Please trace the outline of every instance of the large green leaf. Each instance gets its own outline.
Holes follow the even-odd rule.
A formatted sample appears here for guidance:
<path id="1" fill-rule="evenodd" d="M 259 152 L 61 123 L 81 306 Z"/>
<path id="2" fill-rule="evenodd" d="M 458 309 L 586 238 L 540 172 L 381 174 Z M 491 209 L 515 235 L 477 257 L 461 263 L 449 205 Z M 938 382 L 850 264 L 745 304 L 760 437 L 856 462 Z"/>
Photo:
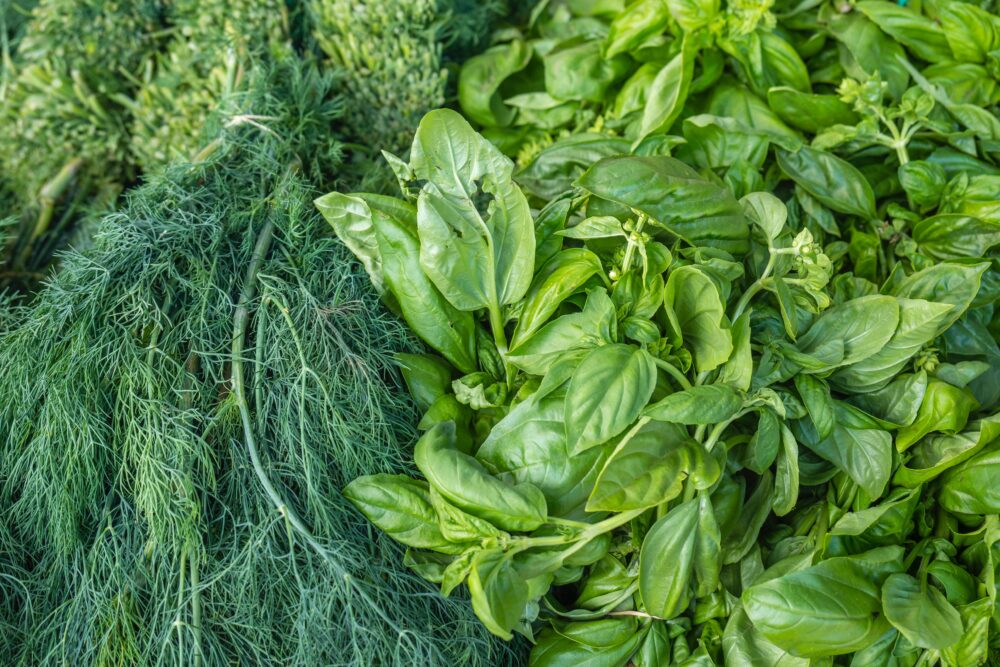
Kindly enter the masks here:
<path id="1" fill-rule="evenodd" d="M 558 308 L 565 299 L 583 286 L 588 279 L 602 271 L 601 260 L 592 252 L 583 248 L 570 248 L 554 254 L 538 271 L 534 280 L 525 297 L 512 342 L 513 347 L 530 337 Z"/>
<path id="2" fill-rule="evenodd" d="M 496 424 L 477 452 L 476 457 L 494 472 L 507 474 L 518 483 L 527 482 L 540 489 L 545 496 L 550 513 L 559 517 L 584 503 L 607 453 L 601 448 L 594 448 L 571 456 L 567 443 L 564 422 L 564 399 L 562 395 L 552 394 L 540 400 L 530 399 L 519 404 Z"/>
<path id="3" fill-rule="evenodd" d="M 749 228 L 738 202 L 726 188 L 704 178 L 691 168 L 678 160 L 668 157 L 623 156 L 602 159 L 587 170 L 577 181 L 578 185 L 592 194 L 642 212 L 674 234 L 694 245 L 710 246 L 735 254 L 743 254 L 748 248 Z"/>
<path id="4" fill-rule="evenodd" d="M 601 471 L 587 504 L 588 511 L 623 511 L 651 507 L 672 499 L 680 494 L 682 482 L 689 477 L 696 488 L 707 488 L 715 482 L 721 470 L 715 459 L 679 425 L 655 421 L 646 421 L 623 436 Z"/>
<path id="5" fill-rule="evenodd" d="M 887 547 L 856 556 L 831 558 L 804 570 L 795 571 L 757 584 L 744 591 L 742 598 L 744 608 L 755 628 L 767 640 L 794 655 L 813 658 L 851 653 L 865 647 L 886 630 L 887 623 L 881 616 L 881 585 L 888 577 L 901 569 L 902 548 Z"/>
<path id="6" fill-rule="evenodd" d="M 644 411 L 645 415 L 656 420 L 688 425 L 705 424 L 716 424 L 733 418 L 743 406 L 743 397 L 736 391 L 725 384 L 696 386 L 673 393 L 650 405 Z"/>
<path id="7" fill-rule="evenodd" d="M 692 351 L 698 372 L 711 371 L 728 361 L 733 351 L 733 339 L 723 300 L 715 283 L 705 272 L 693 265 L 677 268 L 670 273 L 664 291 L 664 304 L 670 321 L 679 342 Z"/>
<path id="8" fill-rule="evenodd" d="M 997 481 L 1000 470 L 1000 449 L 993 449 L 972 457 L 959 466 L 947 472 L 943 477 L 939 501 L 944 508 L 954 512 L 983 515 L 1000 513 L 1000 486 Z"/>
<path id="9" fill-rule="evenodd" d="M 443 109 L 425 114 L 417 130 L 411 151 L 410 168 L 415 178 L 425 180 L 417 202 L 417 223 L 420 242 L 420 266 L 447 299 L 459 310 L 490 309 L 498 312 L 500 306 L 520 299 L 528 289 L 533 271 L 535 238 L 534 227 L 527 200 L 512 179 L 513 163 L 480 135 L 457 112 Z M 480 194 L 490 197 L 489 205 L 483 210 Z"/>
<path id="10" fill-rule="evenodd" d="M 883 388 L 901 371 L 909 360 L 936 337 L 942 326 L 949 318 L 953 308 L 952 304 L 900 298 L 898 302 L 899 308 L 899 322 L 892 336 L 882 348 L 866 358 L 839 369 L 831 376 L 830 383 L 842 391 L 852 393 L 868 393 Z"/>
<path id="11" fill-rule="evenodd" d="M 949 647 L 961 639 L 962 633 L 962 620 L 958 612 L 939 590 L 904 573 L 896 573 L 887 578 L 882 587 L 882 603 L 886 618 L 915 646 L 930 649 L 941 649 Z"/>
<path id="12" fill-rule="evenodd" d="M 431 502 L 428 483 L 401 475 L 379 474 L 357 478 L 344 488 L 343 495 L 355 505 L 373 524 L 399 542 L 411 547 L 455 553 L 454 546 L 442 534 L 438 526 L 437 515 Z"/>
<path id="13" fill-rule="evenodd" d="M 690 595 L 689 587 L 694 564 L 697 540 L 699 505 L 698 500 L 690 500 L 672 509 L 654 524 L 644 539 L 640 553 L 639 588 L 647 612 L 661 619 L 672 619 L 687 605 Z"/>
<path id="14" fill-rule="evenodd" d="M 353 196 L 331 193 L 316 201 L 317 205 L 346 245 L 362 260 L 377 286 L 381 284 L 390 292 L 410 328 L 464 373 L 475 371 L 475 325 L 471 314 L 463 312 L 447 301 L 420 268 L 420 245 L 416 233 L 416 209 L 407 202 L 378 195 L 359 195 Z"/>
<path id="15" fill-rule="evenodd" d="M 804 353 L 819 356 L 817 352 L 831 345 L 834 340 L 842 344 L 845 356 L 835 366 L 843 366 L 853 364 L 869 358 L 883 350 L 896 331 L 900 317 L 900 307 L 897 299 L 887 296 L 871 295 L 849 300 L 826 310 L 798 340 L 798 348 Z"/>
<path id="16" fill-rule="evenodd" d="M 776 154 L 778 163 L 784 173 L 823 204 L 836 211 L 858 216 L 868 220 L 877 218 L 874 195 L 870 185 L 862 173 L 849 163 L 829 153 L 807 147 L 803 147 L 794 152 L 778 148 Z"/>
<path id="17" fill-rule="evenodd" d="M 417 466 L 433 487 L 454 505 L 505 530 L 529 531 L 541 526 L 547 514 L 545 497 L 537 487 L 526 483 L 510 485 L 494 477 L 474 458 L 458 450 L 455 441 L 455 422 L 442 422 L 431 429 L 418 441 L 414 450 L 414 459 Z"/>
<path id="18" fill-rule="evenodd" d="M 634 422 L 649 400 L 656 383 L 656 370 L 652 357 L 645 350 L 622 344 L 614 344 L 600 347 L 590 352 L 576 369 L 570 381 L 565 403 L 565 427 L 570 448 L 575 454 L 606 442 L 623 431 Z"/>

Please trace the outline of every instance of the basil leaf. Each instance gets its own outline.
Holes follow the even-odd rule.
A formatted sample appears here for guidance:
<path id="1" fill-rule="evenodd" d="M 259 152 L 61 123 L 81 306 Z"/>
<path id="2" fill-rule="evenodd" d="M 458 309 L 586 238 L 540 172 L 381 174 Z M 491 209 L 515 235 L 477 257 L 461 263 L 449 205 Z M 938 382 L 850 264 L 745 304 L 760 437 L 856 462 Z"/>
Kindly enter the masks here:
<path id="1" fill-rule="evenodd" d="M 742 598 L 745 611 L 756 629 L 769 641 L 781 648 L 799 656 L 814 658 L 850 653 L 866 646 L 885 631 L 887 622 L 881 618 L 881 584 L 892 574 L 900 570 L 900 547 L 890 547 L 855 556 L 831 558 L 804 570 L 797 571 L 754 585 L 744 592 Z"/>
<path id="2" fill-rule="evenodd" d="M 499 528 L 510 531 L 529 531 L 541 526 L 546 516 L 546 502 L 541 490 L 529 484 L 509 485 L 491 476 L 478 460 L 456 449 L 454 422 L 443 422 L 430 429 L 416 444 L 414 454 L 416 465 L 435 489 L 450 502 L 469 513 L 492 523 Z"/>
<path id="3" fill-rule="evenodd" d="M 688 604 L 690 597 L 689 585 L 696 551 L 699 510 L 698 500 L 691 500 L 672 509 L 654 524 L 644 539 L 640 553 L 639 588 L 647 612 L 661 619 L 672 619 Z"/>
<path id="4" fill-rule="evenodd" d="M 721 471 L 716 460 L 679 425 L 646 420 L 625 434 L 605 463 L 593 488 L 586 506 L 588 511 L 625 511 L 651 507 L 670 500 L 679 495 L 683 481 L 688 477 L 695 488 L 706 489 L 716 481 Z"/>
<path id="5" fill-rule="evenodd" d="M 664 306 L 678 342 L 691 350 L 699 372 L 711 371 L 728 361 L 733 351 L 733 340 L 723 301 L 715 282 L 698 267 L 689 265 L 670 272 L 664 291 Z"/>
<path id="6" fill-rule="evenodd" d="M 728 420 L 735 416 L 743 406 L 743 398 L 737 391 L 725 385 L 706 385 L 692 387 L 669 395 L 657 402 L 649 405 L 644 411 L 645 415 L 656 420 L 681 424 L 714 424 Z"/>
<path id="7" fill-rule="evenodd" d="M 726 189 L 707 180 L 682 162 L 668 157 L 623 156 L 606 158 L 597 162 L 578 179 L 577 185 L 592 194 L 643 212 L 670 232 L 694 245 L 708 245 L 738 255 L 748 250 L 749 228 L 737 201 Z M 637 183 L 643 183 L 642 189 L 633 186 Z"/>
<path id="8" fill-rule="evenodd" d="M 819 201 L 833 210 L 871 220 L 876 218 L 876 210 L 874 194 L 867 180 L 856 168 L 849 163 L 829 153 L 804 146 L 793 153 L 780 148 L 776 150 L 777 161 L 785 175 L 799 185 Z"/>
<path id="9" fill-rule="evenodd" d="M 949 647 L 961 639 L 963 629 L 962 620 L 958 612 L 937 589 L 904 573 L 896 573 L 887 578 L 882 587 L 882 603 L 886 618 L 912 643 L 916 646 L 929 649 L 940 649 Z"/>
<path id="10" fill-rule="evenodd" d="M 343 495 L 357 507 L 373 524 L 399 542 L 411 547 L 441 551 L 445 553 L 456 553 L 462 550 L 445 538 L 438 526 L 437 515 L 431 502 L 428 483 L 401 475 L 379 474 L 357 478 L 344 488 Z"/>
<path id="11" fill-rule="evenodd" d="M 470 118 L 481 125 L 488 126 L 506 126 L 513 120 L 514 111 L 504 104 L 498 91 L 507 78 L 525 68 L 531 59 L 532 49 L 526 42 L 520 39 L 516 39 L 508 43 L 495 46 L 478 55 L 472 57 L 463 64 L 459 74 L 458 85 L 458 100 L 463 112 Z"/>
<path id="12" fill-rule="evenodd" d="M 625 430 L 638 416 L 652 394 L 656 380 L 656 370 L 652 358 L 645 350 L 622 344 L 614 344 L 595 349 L 585 357 L 570 380 L 565 406 L 565 423 L 568 442 L 573 452 L 578 453 L 607 441 Z"/>
<path id="13" fill-rule="evenodd" d="M 494 472 L 509 475 L 516 483 L 529 483 L 542 491 L 546 499 L 549 513 L 555 516 L 564 516 L 585 501 L 606 457 L 606 452 L 599 447 L 574 455 L 569 453 L 564 422 L 564 396 L 550 395 L 540 400 L 530 399 L 519 404 L 495 425 L 475 456 Z"/>
<path id="14" fill-rule="evenodd" d="M 415 177 L 426 181 L 420 192 L 417 205 L 417 224 L 420 241 L 420 266 L 445 297 L 459 310 L 487 309 L 498 313 L 500 306 L 520 299 L 528 289 L 533 271 L 534 251 L 534 227 L 526 198 L 511 179 L 513 164 L 454 111 L 443 109 L 427 113 L 418 127 L 411 151 L 410 167 Z M 493 199 L 485 214 L 479 210 L 475 196 L 480 191 Z"/>

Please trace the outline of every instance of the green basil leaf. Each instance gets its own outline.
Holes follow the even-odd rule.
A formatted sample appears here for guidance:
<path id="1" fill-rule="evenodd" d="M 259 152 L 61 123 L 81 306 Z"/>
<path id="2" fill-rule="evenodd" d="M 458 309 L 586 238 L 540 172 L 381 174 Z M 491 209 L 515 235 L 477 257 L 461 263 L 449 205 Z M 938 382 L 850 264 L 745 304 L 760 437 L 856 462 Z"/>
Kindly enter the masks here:
<path id="1" fill-rule="evenodd" d="M 498 549 L 488 549 L 477 552 L 472 561 L 467 583 L 471 595 L 472 607 L 477 616 L 491 633 L 508 640 L 512 639 L 512 631 L 520 622 L 529 598 L 528 585 L 515 568 L 511 555 Z"/>
<path id="2" fill-rule="evenodd" d="M 988 54 L 1000 47 L 1000 23 L 995 15 L 978 7 L 961 3 L 949 3 L 940 10 L 939 19 L 947 41 L 956 60 L 972 62 L 985 62 Z"/>
<path id="3" fill-rule="evenodd" d="M 722 384 L 697 386 L 670 394 L 659 401 L 648 406 L 643 412 L 647 416 L 660 421 L 690 425 L 701 424 L 712 425 L 731 419 L 741 410 L 744 401 L 740 393 L 728 386 Z"/>
<path id="4" fill-rule="evenodd" d="M 633 50 L 649 38 L 661 33 L 668 27 L 671 15 L 666 2 L 662 0 L 640 0 L 631 4 L 612 21 L 604 45 L 605 57 L 610 58 Z"/>
<path id="5" fill-rule="evenodd" d="M 900 570 L 901 548 L 893 547 L 871 551 L 858 556 L 831 558 L 806 569 L 793 572 L 752 586 L 743 593 L 742 600 L 747 615 L 758 632 L 775 645 L 798 656 L 813 658 L 851 653 L 865 647 L 886 630 L 887 623 L 881 617 L 881 584 L 892 574 Z"/>
<path id="6" fill-rule="evenodd" d="M 621 156 L 602 159 L 587 170 L 576 184 L 594 195 L 643 212 L 672 233 L 694 245 L 707 245 L 739 256 L 748 250 L 749 228 L 737 201 L 726 188 L 707 180 L 681 161 L 668 157 Z"/>
<path id="7" fill-rule="evenodd" d="M 1000 489 L 996 483 L 997 477 L 1000 472 L 1000 450 L 994 449 L 979 454 L 969 459 L 959 466 L 947 472 L 942 479 L 942 487 L 938 500 L 944 508 L 954 512 L 983 515 L 1000 513 Z"/>
<path id="8" fill-rule="evenodd" d="M 613 342 L 616 316 L 613 303 L 602 288 L 590 291 L 583 311 L 560 316 L 537 331 L 525 341 L 513 348 L 507 357 L 508 361 L 531 375 L 546 375 L 552 366 L 568 351 L 585 350 Z"/>
<path id="9" fill-rule="evenodd" d="M 891 474 L 892 460 L 892 436 L 874 424 L 859 424 L 855 421 L 859 413 L 847 404 L 836 403 L 836 424 L 829 437 L 821 439 L 807 429 L 803 430 L 799 441 L 822 458 L 832 463 L 844 472 L 873 498 L 881 497 Z"/>
<path id="10" fill-rule="evenodd" d="M 968 430 L 958 434 L 927 437 L 908 451 L 909 457 L 897 471 L 894 477 L 894 483 L 910 487 L 916 486 L 935 478 L 943 472 L 959 464 L 973 456 L 989 443 L 1000 436 L 1000 417 L 994 416 L 969 424 Z"/>
<path id="11" fill-rule="evenodd" d="M 535 248 L 534 226 L 527 201 L 511 178 L 513 164 L 454 111 L 443 109 L 425 114 L 418 128 L 412 145 L 410 167 L 417 178 L 426 180 L 418 198 L 417 224 L 420 241 L 420 266 L 445 297 L 459 310 L 489 309 L 498 312 L 501 305 L 513 303 L 524 295 L 531 282 Z M 479 190 L 493 198 L 485 215 L 478 208 L 474 196 Z"/>
<path id="12" fill-rule="evenodd" d="M 794 376 L 794 384 L 814 426 L 820 438 L 826 438 L 831 434 L 835 424 L 835 406 L 826 383 L 810 375 L 801 374 Z"/>
<path id="13" fill-rule="evenodd" d="M 583 248 L 569 248 L 553 255 L 538 271 L 524 301 L 512 341 L 512 348 L 528 338 L 555 312 L 565 299 L 582 287 L 586 281 L 603 270 L 600 259 L 592 252 Z"/>
<path id="14" fill-rule="evenodd" d="M 806 93 L 789 87 L 773 87 L 768 90 L 767 98 L 770 108 L 787 124 L 797 129 L 811 133 L 817 133 L 834 125 L 855 125 L 859 120 L 857 114 L 837 96 Z"/>
<path id="15" fill-rule="evenodd" d="M 459 74 L 458 85 L 458 100 L 464 114 L 482 126 L 507 126 L 513 118 L 515 112 L 504 104 L 498 91 L 507 78 L 525 68 L 531 59 L 532 49 L 524 40 L 516 39 L 506 44 L 498 45 L 470 58 L 463 64 Z"/>
<path id="16" fill-rule="evenodd" d="M 854 6 L 877 25 L 882 30 L 920 58 L 932 63 L 951 59 L 952 53 L 944 32 L 940 25 L 911 8 L 877 0 L 863 0 Z"/>
<path id="17" fill-rule="evenodd" d="M 542 149 L 517 175 L 518 182 L 530 193 L 545 200 L 549 200 L 571 189 L 574 181 L 593 165 L 604 158 L 630 153 L 630 142 L 622 138 L 593 133 L 582 133 L 557 141 L 553 144 Z"/>
<path id="18" fill-rule="evenodd" d="M 436 512 L 432 504 L 427 483 L 401 475 L 378 474 L 357 478 L 344 488 L 343 495 L 357 507 L 374 525 L 397 541 L 411 547 L 454 553 L 462 550 L 445 538 L 438 525 Z"/>
<path id="19" fill-rule="evenodd" d="M 810 659 L 795 656 L 765 639 L 750 621 L 742 606 L 738 606 L 733 612 L 726 625 L 722 643 L 726 667 L 809 667 Z"/>
<path id="20" fill-rule="evenodd" d="M 671 619 L 678 615 L 688 604 L 690 597 L 689 587 L 696 549 L 699 512 L 699 501 L 691 500 L 672 509 L 654 524 L 644 539 L 640 553 L 639 588 L 647 612 L 661 619 Z"/>
<path id="21" fill-rule="evenodd" d="M 628 56 L 622 55 L 606 58 L 601 53 L 601 41 L 595 40 L 572 39 L 561 43 L 543 56 L 545 84 L 545 90 L 555 99 L 561 101 L 575 101 L 602 102 L 614 84 L 629 72 L 631 60 Z"/>
<path id="22" fill-rule="evenodd" d="M 962 638 L 951 646 L 941 651 L 942 662 L 945 667 L 963 667 L 967 665 L 983 665 L 990 655 L 989 642 L 991 619 L 995 612 L 995 603 L 990 597 L 985 597 L 970 604 L 958 607 L 963 622 L 964 632 Z"/>
<path id="23" fill-rule="evenodd" d="M 949 262 L 942 262 L 916 272 L 891 285 L 886 284 L 885 293 L 911 299 L 921 299 L 932 302 L 952 304 L 953 308 L 950 314 L 938 327 L 937 335 L 941 334 L 965 313 L 980 289 L 983 274 L 989 267 L 989 263 L 967 264 L 960 264 Z"/>
<path id="24" fill-rule="evenodd" d="M 686 478 L 697 488 L 705 489 L 713 485 L 721 472 L 717 461 L 679 425 L 662 422 L 644 421 L 624 435 L 604 465 L 594 486 L 586 507 L 587 511 L 624 511 L 651 507 L 670 500 L 678 495 Z"/>
<path id="25" fill-rule="evenodd" d="M 679 343 L 691 350 L 699 372 L 711 371 L 728 361 L 733 351 L 733 340 L 723 300 L 715 283 L 705 272 L 692 264 L 673 270 L 669 275 L 664 291 L 664 303 L 669 320 Z"/>
<path id="26" fill-rule="evenodd" d="M 717 590 L 719 586 L 722 563 L 721 556 L 721 534 L 710 495 L 702 492 L 699 497 L 697 538 L 695 548 L 694 570 L 697 580 L 695 595 L 700 598 L 711 594 Z"/>
<path id="27" fill-rule="evenodd" d="M 868 393 L 882 388 L 892 380 L 921 348 L 932 341 L 950 316 L 953 308 L 951 304 L 901 298 L 898 302 L 899 308 L 899 322 L 892 336 L 882 349 L 864 359 L 838 369 L 830 378 L 831 385 L 845 392 L 854 393 Z"/>
<path id="28" fill-rule="evenodd" d="M 531 652 L 528 663 L 529 667 L 622 667 L 634 652 L 644 635 L 640 632 L 635 634 L 623 643 L 612 647 L 598 648 L 590 647 L 567 638 L 546 627 L 539 635 L 538 639 Z"/>
<path id="29" fill-rule="evenodd" d="M 435 426 L 419 439 L 414 450 L 414 459 L 417 466 L 431 484 L 450 502 L 474 516 L 481 518 L 504 530 L 513 531 L 532 531 L 543 523 L 547 513 L 545 497 L 539 489 L 529 484 L 509 485 L 494 477 L 474 458 L 457 450 L 455 440 L 455 426 L 453 422 L 444 422 Z"/>
<path id="30" fill-rule="evenodd" d="M 396 353 L 395 357 L 399 365 L 409 393 L 413 396 L 419 407 L 426 409 L 438 399 L 446 394 L 451 384 L 452 370 L 449 364 L 436 355 L 422 354 Z"/>
<path id="31" fill-rule="evenodd" d="M 637 142 L 652 134 L 669 131 L 674 122 L 680 114 L 686 101 L 693 76 L 693 71 L 696 52 L 693 40 L 685 39 L 680 52 L 663 67 L 653 80 L 647 96 L 638 132 Z"/>
<path id="32" fill-rule="evenodd" d="M 776 470 L 774 495 L 772 501 L 772 508 L 777 516 L 785 516 L 793 510 L 798 499 L 799 487 L 798 446 L 793 434 L 786 426 L 782 425 L 781 430 L 781 436 L 782 448 L 778 451 Z"/>
<path id="33" fill-rule="evenodd" d="M 1000 243 L 1000 223 L 983 221 L 973 217 L 955 214 L 940 214 L 923 220 L 915 225 L 912 231 L 913 240 L 917 242 L 923 251 L 935 258 L 947 260 L 969 257 L 974 258 L 983 257 L 991 249 Z"/>
<path id="34" fill-rule="evenodd" d="M 931 378 L 929 382 L 915 420 L 910 424 L 901 428 L 897 434 L 896 447 L 901 453 L 929 433 L 934 432 L 956 433 L 965 427 L 970 413 L 978 404 L 974 397 L 968 389 L 961 389 L 947 383 Z"/>
<path id="35" fill-rule="evenodd" d="M 572 456 L 567 444 L 564 422 L 564 400 L 562 396 L 551 395 L 539 400 L 529 399 L 519 404 L 495 425 L 475 456 L 495 473 L 505 473 L 518 483 L 529 483 L 541 490 L 546 498 L 550 515 L 563 516 L 584 503 L 606 457 L 606 452 L 601 448 L 594 448 Z"/>
<path id="36" fill-rule="evenodd" d="M 420 251 L 416 231 L 416 209 L 406 202 L 378 195 L 349 196 L 331 192 L 316 202 L 325 216 L 330 221 L 338 235 L 362 259 L 369 271 L 381 276 L 381 282 L 396 300 L 404 319 L 413 331 L 465 374 L 476 369 L 474 342 L 475 325 L 471 314 L 462 312 L 451 305 L 422 271 L 419 261 Z M 371 251 L 372 235 L 378 247 L 378 255 L 365 260 L 363 255 Z"/>
<path id="37" fill-rule="evenodd" d="M 636 667 L 659 667 L 670 664 L 671 658 L 671 639 L 668 633 L 668 624 L 660 622 L 654 622 L 650 628 L 638 652 L 632 659 Z"/>
<path id="38" fill-rule="evenodd" d="M 860 12 L 841 13 L 832 11 L 827 14 L 827 27 L 836 39 L 845 45 L 854 61 L 847 69 L 854 78 L 863 79 L 869 78 L 865 74 L 871 75 L 878 74 L 887 85 L 889 95 L 894 99 L 900 99 L 907 88 L 909 77 L 907 70 L 899 61 L 905 57 L 902 47 L 888 36 L 873 22 Z"/>
<path id="39" fill-rule="evenodd" d="M 607 441 L 620 433 L 633 423 L 649 400 L 656 383 L 655 364 L 647 351 L 624 344 L 612 344 L 593 350 L 576 369 L 570 382 L 565 405 L 565 422 L 568 441 L 573 452 L 578 453 Z"/>
<path id="40" fill-rule="evenodd" d="M 877 218 L 874 195 L 870 185 L 861 172 L 849 163 L 829 153 L 802 146 L 797 152 L 791 152 L 780 148 L 776 150 L 778 164 L 786 175 L 819 201 L 833 210 L 871 220 Z"/>
<path id="41" fill-rule="evenodd" d="M 798 348 L 803 353 L 818 356 L 818 352 L 835 341 L 842 344 L 844 355 L 837 363 L 826 366 L 822 369 L 854 364 L 875 355 L 892 339 L 900 319 L 898 299 L 877 294 L 853 299 L 827 309 L 798 340 Z"/>
<path id="42" fill-rule="evenodd" d="M 961 639 L 963 630 L 962 620 L 958 612 L 939 590 L 904 573 L 896 573 L 887 578 L 882 587 L 882 603 L 886 618 L 915 646 L 928 649 L 940 649 L 949 647 Z"/>

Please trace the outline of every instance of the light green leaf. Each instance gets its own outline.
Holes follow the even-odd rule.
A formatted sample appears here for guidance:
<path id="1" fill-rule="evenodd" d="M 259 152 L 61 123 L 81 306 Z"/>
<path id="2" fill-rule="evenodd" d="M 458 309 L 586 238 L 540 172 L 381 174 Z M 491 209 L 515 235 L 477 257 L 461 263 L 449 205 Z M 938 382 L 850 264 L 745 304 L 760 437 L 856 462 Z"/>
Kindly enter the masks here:
<path id="1" fill-rule="evenodd" d="M 426 180 L 418 198 L 417 213 L 421 268 L 450 302 L 460 310 L 490 309 L 498 312 L 501 305 L 513 303 L 522 297 L 529 287 L 533 270 L 535 244 L 534 227 L 527 200 L 511 178 L 514 164 L 474 130 L 457 112 L 446 109 L 426 113 L 417 130 L 412 147 L 410 166 L 416 178 Z M 484 212 L 477 200 L 479 190 L 492 198 Z"/>
<path id="2" fill-rule="evenodd" d="M 647 351 L 624 344 L 612 344 L 592 350 L 576 370 L 570 382 L 565 405 L 565 422 L 568 441 L 573 452 L 578 453 L 607 441 L 620 433 L 633 423 L 649 400 L 656 383 L 655 364 Z"/>
<path id="3" fill-rule="evenodd" d="M 656 420 L 688 425 L 704 424 L 709 425 L 720 423 L 733 418 L 743 406 L 743 398 L 738 392 L 725 384 L 696 386 L 670 394 L 659 401 L 648 406 L 644 411 L 645 415 Z"/>
<path id="4" fill-rule="evenodd" d="M 706 489 L 715 482 L 721 471 L 717 461 L 679 425 L 646 420 L 623 436 L 601 471 L 587 504 L 587 511 L 623 511 L 651 507 L 674 498 L 680 493 L 683 481 L 690 476 L 690 482 L 697 488 Z"/>
<path id="5" fill-rule="evenodd" d="M 698 371 L 703 372 L 712 370 L 729 360 L 733 350 L 732 334 L 725 312 L 725 305 L 715 283 L 697 266 L 689 265 L 674 270 L 670 273 L 664 291 L 664 303 L 668 316 L 680 343 L 692 351 Z"/>
<path id="6" fill-rule="evenodd" d="M 944 649 L 960 640 L 963 632 L 962 620 L 958 612 L 938 589 L 907 574 L 899 572 L 887 578 L 882 587 L 882 603 L 886 618 L 914 645 L 926 649 Z"/>
<path id="7" fill-rule="evenodd" d="M 469 513 L 492 523 L 503 530 L 514 531 L 530 531 L 542 525 L 547 514 L 545 497 L 539 489 L 529 484 L 510 485 L 494 477 L 474 458 L 456 449 L 454 422 L 443 422 L 435 426 L 419 439 L 414 450 L 414 459 L 417 466 L 431 484 L 450 502 Z"/>
<path id="8" fill-rule="evenodd" d="M 654 524 L 646 535 L 640 552 L 639 589 L 647 612 L 661 619 L 671 619 L 678 615 L 688 603 L 690 595 L 689 585 L 693 568 L 697 539 L 699 504 L 697 500 L 691 500 L 672 509 Z"/>

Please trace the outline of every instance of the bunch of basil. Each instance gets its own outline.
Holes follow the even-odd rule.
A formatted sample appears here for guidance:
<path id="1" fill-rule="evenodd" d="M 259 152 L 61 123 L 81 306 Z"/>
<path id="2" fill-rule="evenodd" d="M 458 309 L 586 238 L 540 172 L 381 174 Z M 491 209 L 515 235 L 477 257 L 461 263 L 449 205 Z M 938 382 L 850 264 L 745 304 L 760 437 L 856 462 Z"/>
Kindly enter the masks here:
<path id="1" fill-rule="evenodd" d="M 374 524 L 408 547 L 406 563 L 447 594 L 465 582 L 478 617 L 496 635 L 530 637 L 532 666 L 807 665 L 981 665 L 999 639 L 996 574 L 1000 551 L 1000 319 L 995 313 L 1000 281 L 993 249 L 1000 241 L 995 65 L 1000 19 L 963 3 L 925 3 L 923 12 L 876 0 L 846 6 L 809 2 L 787 8 L 691 1 L 573 1 L 545 3 L 525 29 L 464 66 L 459 91 L 465 114 L 486 128 L 480 136 L 456 111 L 431 111 L 418 128 L 408 162 L 388 154 L 403 196 L 330 193 L 316 203 L 366 269 L 378 291 L 434 353 L 399 357 L 411 395 L 425 410 L 414 458 L 422 478 L 380 475 L 356 479 L 343 492 Z M 947 67 L 920 63 L 948 57 Z"/>

